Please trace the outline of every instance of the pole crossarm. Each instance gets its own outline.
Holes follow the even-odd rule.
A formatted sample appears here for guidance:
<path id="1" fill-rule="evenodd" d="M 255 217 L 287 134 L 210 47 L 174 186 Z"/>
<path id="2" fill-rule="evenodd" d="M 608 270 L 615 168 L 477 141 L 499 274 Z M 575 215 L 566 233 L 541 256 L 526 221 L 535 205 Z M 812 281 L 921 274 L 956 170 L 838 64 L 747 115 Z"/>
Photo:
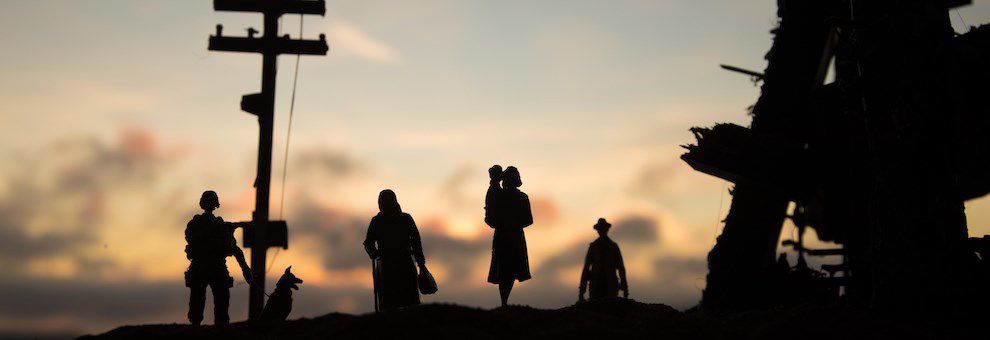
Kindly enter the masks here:
<path id="1" fill-rule="evenodd" d="M 272 44 L 262 38 L 238 37 L 210 36 L 208 49 L 214 51 L 245 52 L 263 53 L 270 52 L 277 54 L 321 55 L 327 55 L 329 49 L 325 37 L 322 33 L 319 40 L 301 40 L 291 39 L 285 36 L 275 39 Z"/>
<path id="2" fill-rule="evenodd" d="M 214 0 L 214 9 L 218 11 L 255 12 L 278 15 L 285 14 L 305 14 L 325 16 L 326 9 L 324 0 L 225 0 Z"/>

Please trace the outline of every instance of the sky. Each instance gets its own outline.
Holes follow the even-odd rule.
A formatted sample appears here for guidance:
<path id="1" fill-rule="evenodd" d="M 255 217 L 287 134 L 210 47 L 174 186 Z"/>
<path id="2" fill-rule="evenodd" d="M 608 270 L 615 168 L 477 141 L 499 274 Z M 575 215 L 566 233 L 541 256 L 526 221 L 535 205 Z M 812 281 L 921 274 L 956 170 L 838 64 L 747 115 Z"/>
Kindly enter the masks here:
<path id="1" fill-rule="evenodd" d="M 295 56 L 279 58 L 271 216 L 289 221 L 289 249 L 270 253 L 269 287 L 287 265 L 306 282 L 297 293 L 292 317 L 312 317 L 331 312 L 364 313 L 372 310 L 370 263 L 360 245 L 381 189 L 391 188 L 422 231 L 428 266 L 436 277 L 441 291 L 423 299 L 490 308 L 498 305 L 497 287 L 486 283 L 492 231 L 481 220 L 489 165 L 517 165 L 533 205 L 535 224 L 526 230 L 534 279 L 516 286 L 510 301 L 542 308 L 561 307 L 576 302 L 581 263 L 598 217 L 606 217 L 627 261 L 632 298 L 686 309 L 697 303 L 704 285 L 705 259 L 730 203 L 729 183 L 694 171 L 679 160 L 680 145 L 694 141 L 687 128 L 725 122 L 748 125 L 746 110 L 760 93 L 747 77 L 718 69 L 720 62 L 761 71 L 775 21 L 773 0 L 645 1 L 332 1 L 327 2 L 327 16 L 305 16 L 301 36 L 312 39 L 324 32 L 331 47 L 328 57 L 301 57 L 291 138 L 285 152 Z M 217 190 L 222 204 L 217 213 L 229 221 L 250 220 L 258 133 L 256 118 L 239 110 L 240 96 L 260 90 L 260 56 L 207 51 L 207 38 L 221 22 L 226 35 L 242 35 L 247 27 L 261 28 L 260 15 L 213 12 L 210 1 L 40 1 L 0 2 L 0 73 L 0 266 L 0 333 L 99 333 L 123 324 L 184 322 L 188 291 L 182 280 L 185 266 L 183 231 L 203 190 Z M 978 1 L 951 14 L 956 31 L 988 20 L 990 2 Z M 990 200 L 967 202 L 971 236 L 990 233 Z M 247 285 L 239 280 L 232 290 L 232 319 L 246 319 Z M 285 15 L 281 33 L 299 37 L 300 17 Z M 786 226 L 782 236 L 789 239 L 794 227 Z"/>

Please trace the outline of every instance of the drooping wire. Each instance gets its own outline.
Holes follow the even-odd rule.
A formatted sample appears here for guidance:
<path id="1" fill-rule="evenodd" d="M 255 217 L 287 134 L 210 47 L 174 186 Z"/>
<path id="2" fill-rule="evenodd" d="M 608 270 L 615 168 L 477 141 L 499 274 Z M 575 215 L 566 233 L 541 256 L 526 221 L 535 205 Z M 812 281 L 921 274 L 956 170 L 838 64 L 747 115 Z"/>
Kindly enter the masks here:
<path id="1" fill-rule="evenodd" d="M 284 155 L 283 160 L 283 167 L 281 185 L 279 213 L 279 220 L 283 219 L 285 192 L 285 186 L 287 178 L 288 160 L 291 136 L 295 102 L 297 90 L 298 78 L 298 74 L 301 55 L 297 54 L 294 70 L 293 83 L 290 100 L 290 106 L 288 122 Z M 281 249 L 277 247 L 266 269 L 266 273 L 270 271 Z M 301 39 L 303 32 L 303 15 L 300 13 L 299 28 L 299 36 Z"/>
<path id="2" fill-rule="evenodd" d="M 283 161 L 283 171 L 279 213 L 279 218 L 282 218 L 284 211 L 285 187 L 287 176 L 288 159 L 291 136 L 295 102 L 297 90 L 298 78 L 298 74 L 301 55 L 297 54 L 294 70 L 293 81 L 293 85 L 290 100 L 290 107 L 287 130 L 285 149 Z M 300 14 L 300 20 L 299 35 L 302 36 L 303 30 L 303 16 Z"/>
<path id="3" fill-rule="evenodd" d="M 964 30 L 968 29 L 968 26 L 965 21 L 961 15 L 960 11 L 957 9 L 955 9 L 955 11 L 957 15 L 963 26 L 963 28 Z"/>
<path id="4" fill-rule="evenodd" d="M 723 209 L 724 195 L 727 190 L 728 181 L 723 181 L 722 187 L 720 191 L 720 198 L 718 212 L 716 216 L 715 223 L 713 228 L 713 232 L 712 245 L 714 246 L 717 241 L 717 238 L 719 234 L 719 227 L 722 223 L 722 213 Z"/>
<path id="5" fill-rule="evenodd" d="M 722 186 L 720 192 L 720 196 L 718 212 L 716 216 L 713 230 L 712 245 L 713 248 L 717 242 L 717 238 L 719 234 L 719 226 L 723 223 L 722 215 L 724 199 L 724 195 L 727 191 L 728 183 L 727 181 L 723 181 Z M 699 277 L 695 279 L 694 285 L 697 290 L 701 291 L 705 290 L 699 285 L 699 281 L 707 283 L 706 281 L 707 279 L 703 277 Z"/>

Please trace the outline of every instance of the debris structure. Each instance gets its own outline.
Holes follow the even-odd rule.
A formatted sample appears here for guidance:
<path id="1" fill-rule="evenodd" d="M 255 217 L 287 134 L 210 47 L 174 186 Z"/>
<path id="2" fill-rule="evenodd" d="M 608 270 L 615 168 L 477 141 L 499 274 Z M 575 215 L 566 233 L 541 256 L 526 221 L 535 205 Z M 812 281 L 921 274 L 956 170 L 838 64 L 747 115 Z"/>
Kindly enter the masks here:
<path id="1" fill-rule="evenodd" d="M 985 264 L 975 253 L 980 242 L 969 241 L 963 201 L 990 194 L 990 111 L 985 94 L 990 90 L 990 26 L 975 27 L 963 34 L 953 32 L 947 11 L 970 1 L 880 0 L 778 0 L 779 26 L 773 30 L 774 44 L 766 56 L 768 64 L 762 78 L 761 95 L 752 110 L 753 120 L 749 128 L 723 123 L 710 128 L 692 128 L 698 144 L 688 145 L 682 159 L 696 170 L 733 182 L 733 200 L 723 230 L 709 256 L 709 271 L 701 305 L 711 309 L 751 309 L 787 303 L 786 294 L 830 297 L 869 307 L 970 308 L 959 302 L 984 303 Z M 842 256 L 843 263 L 807 273 L 811 281 L 798 292 L 786 292 L 776 257 L 783 222 L 789 217 L 799 229 L 799 239 L 786 243 L 801 255 L 795 272 L 802 271 L 804 256 Z M 842 249 L 804 249 L 803 234 L 806 228 L 814 229 L 821 240 L 842 245 Z M 826 83 L 826 76 L 834 66 L 834 82 Z"/>

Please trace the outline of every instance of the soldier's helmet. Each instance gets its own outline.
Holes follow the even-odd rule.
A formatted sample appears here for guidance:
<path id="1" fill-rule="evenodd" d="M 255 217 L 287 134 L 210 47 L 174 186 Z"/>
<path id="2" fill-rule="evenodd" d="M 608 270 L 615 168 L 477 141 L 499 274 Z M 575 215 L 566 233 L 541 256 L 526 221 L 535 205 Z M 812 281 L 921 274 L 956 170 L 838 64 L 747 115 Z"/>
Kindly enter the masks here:
<path id="1" fill-rule="evenodd" d="M 203 192 L 201 196 L 199 204 L 202 209 L 207 210 L 217 209 L 220 205 L 218 195 L 213 190 L 209 190 Z"/>

